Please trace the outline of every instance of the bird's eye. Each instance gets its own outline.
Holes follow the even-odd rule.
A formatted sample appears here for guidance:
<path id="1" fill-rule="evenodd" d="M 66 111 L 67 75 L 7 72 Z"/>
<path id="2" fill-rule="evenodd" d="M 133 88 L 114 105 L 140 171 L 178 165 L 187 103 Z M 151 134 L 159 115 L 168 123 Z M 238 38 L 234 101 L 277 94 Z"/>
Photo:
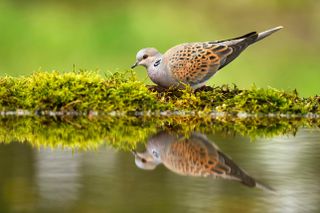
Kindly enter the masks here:
<path id="1" fill-rule="evenodd" d="M 143 59 L 149 58 L 147 57 L 149 56 L 145 54 L 144 56 L 143 54 Z"/>
<path id="2" fill-rule="evenodd" d="M 147 159 L 142 158 L 141 161 L 144 163 L 148 162 L 145 160 Z"/>

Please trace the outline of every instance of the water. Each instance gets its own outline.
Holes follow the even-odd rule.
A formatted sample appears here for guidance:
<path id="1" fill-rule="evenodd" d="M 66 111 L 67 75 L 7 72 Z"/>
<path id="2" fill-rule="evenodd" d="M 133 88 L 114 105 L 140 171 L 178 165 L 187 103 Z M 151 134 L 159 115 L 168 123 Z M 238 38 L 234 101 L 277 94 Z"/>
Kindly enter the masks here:
<path id="1" fill-rule="evenodd" d="M 203 135 L 210 143 L 214 143 L 226 157 L 232 158 L 233 162 L 249 175 L 258 181 L 274 188 L 276 192 L 249 187 L 237 181 L 180 175 L 173 169 L 160 164 L 152 172 L 136 167 L 134 155 L 129 151 L 122 151 L 103 144 L 93 150 L 79 151 L 68 148 L 57 147 L 53 148 L 33 147 L 28 143 L 14 142 L 6 144 L 0 144 L 0 212 L 131 212 L 276 212 L 320 212 L 320 129 L 300 128 L 296 135 L 277 136 L 272 138 L 251 140 L 247 137 L 236 135 L 232 136 L 221 133 Z M 140 144 L 137 149 L 137 153 L 143 153 L 144 145 Z"/>

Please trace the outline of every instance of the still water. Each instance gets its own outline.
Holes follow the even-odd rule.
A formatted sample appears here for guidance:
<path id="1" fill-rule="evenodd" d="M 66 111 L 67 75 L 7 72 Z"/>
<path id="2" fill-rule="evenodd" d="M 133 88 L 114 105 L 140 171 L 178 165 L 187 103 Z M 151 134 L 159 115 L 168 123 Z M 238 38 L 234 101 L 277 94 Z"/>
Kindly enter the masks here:
<path id="1" fill-rule="evenodd" d="M 159 132 L 151 135 L 145 145 L 141 144 L 134 152 L 117 150 L 102 144 L 98 149 L 86 151 L 79 151 L 66 148 L 35 148 L 27 143 L 14 142 L 9 144 L 0 144 L 0 212 L 156 212 L 320 212 L 320 129 L 300 128 L 296 135 L 279 136 L 265 139 L 261 138 L 252 140 L 246 137 L 236 135 L 232 136 L 217 133 L 213 134 L 202 134 L 198 132 L 186 137 L 170 132 Z M 211 158 L 215 166 L 209 165 L 212 173 L 204 173 L 201 168 L 193 169 L 209 162 Z M 243 184 L 233 178 L 237 175 L 246 178 L 251 178 L 248 184 Z M 258 188 L 249 186 L 252 181 L 256 181 L 266 186 Z M 137 159 L 138 153 L 140 157 L 148 155 L 143 161 Z M 202 162 L 197 164 L 197 159 L 207 159 Z M 219 175 L 223 178 L 214 178 Z M 146 166 L 146 162 L 152 165 Z"/>

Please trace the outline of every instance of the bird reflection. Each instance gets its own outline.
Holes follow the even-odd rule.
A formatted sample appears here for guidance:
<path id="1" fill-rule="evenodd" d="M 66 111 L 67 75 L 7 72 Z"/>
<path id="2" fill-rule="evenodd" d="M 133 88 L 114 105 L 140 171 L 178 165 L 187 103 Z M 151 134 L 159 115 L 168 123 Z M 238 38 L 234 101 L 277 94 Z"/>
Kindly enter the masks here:
<path id="1" fill-rule="evenodd" d="M 139 168 L 149 170 L 155 169 L 157 165 L 162 164 L 170 170 L 181 175 L 190 176 L 219 178 L 238 181 L 249 187 L 255 187 L 272 191 L 274 190 L 270 187 L 257 181 L 243 170 L 229 157 L 225 154 L 212 142 L 204 135 L 199 133 L 193 133 L 188 137 L 181 135 L 163 131 L 158 133 L 150 138 L 147 143 L 145 152 L 141 153 L 134 151 L 132 152 L 135 156 L 135 163 Z"/>

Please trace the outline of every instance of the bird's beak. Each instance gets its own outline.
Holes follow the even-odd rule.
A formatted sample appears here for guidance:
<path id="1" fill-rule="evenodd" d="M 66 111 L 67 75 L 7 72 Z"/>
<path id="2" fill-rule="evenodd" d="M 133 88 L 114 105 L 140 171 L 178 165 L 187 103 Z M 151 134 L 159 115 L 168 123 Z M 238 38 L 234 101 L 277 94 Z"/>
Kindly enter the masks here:
<path id="1" fill-rule="evenodd" d="M 138 62 L 138 60 L 136 63 L 131 66 L 131 70 L 132 69 L 139 65 Z"/>

